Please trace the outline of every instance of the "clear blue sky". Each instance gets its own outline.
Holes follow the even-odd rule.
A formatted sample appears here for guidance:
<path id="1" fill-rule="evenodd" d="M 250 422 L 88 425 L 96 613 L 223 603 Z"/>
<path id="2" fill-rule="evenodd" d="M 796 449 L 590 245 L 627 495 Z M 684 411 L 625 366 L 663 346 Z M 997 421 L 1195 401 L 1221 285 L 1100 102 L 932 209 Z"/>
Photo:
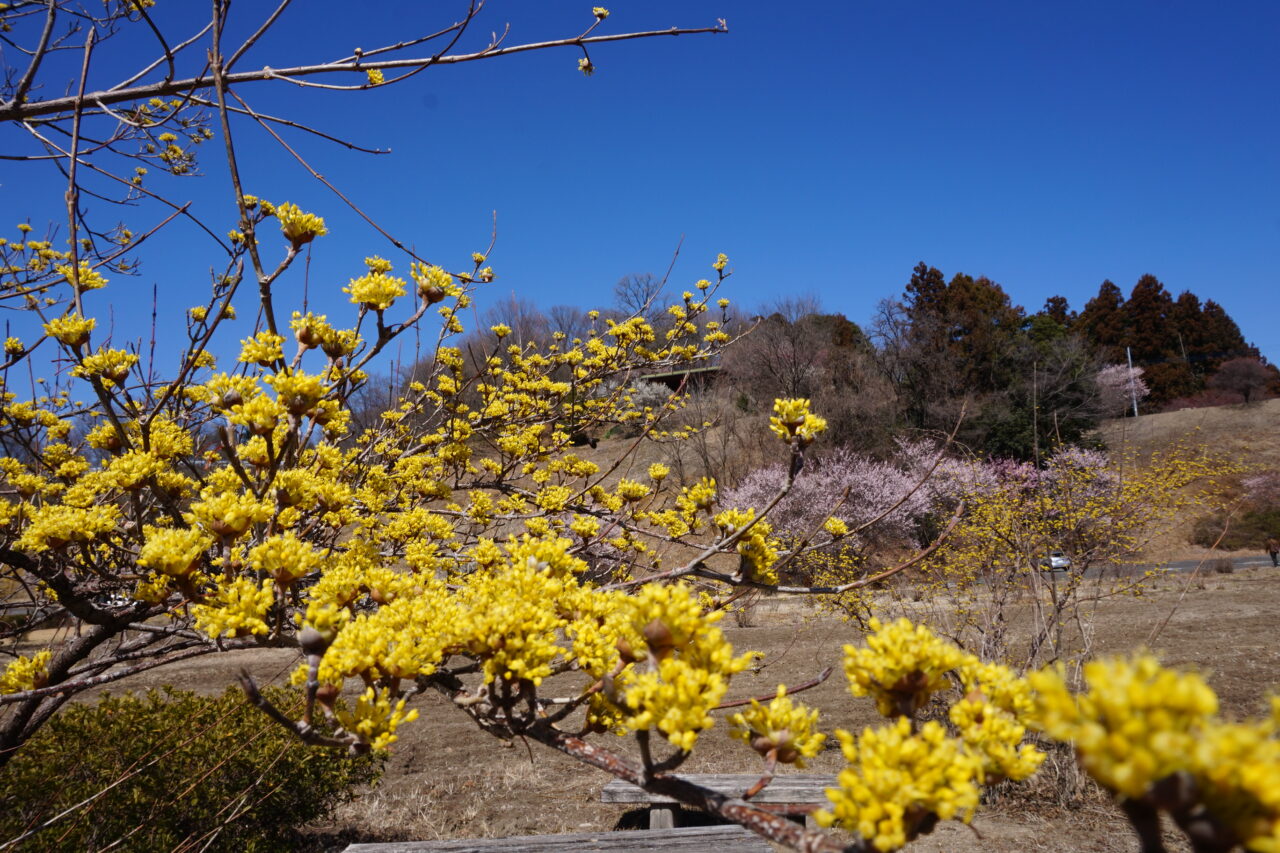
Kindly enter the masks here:
<path id="1" fill-rule="evenodd" d="M 1280 5 L 1275 2 L 859 2 L 844 0 L 787 5 L 759 0 L 615 2 L 601 32 L 709 25 L 724 17 L 731 33 L 608 44 L 592 51 L 598 72 L 589 79 L 575 70 L 579 54 L 569 48 L 427 71 L 407 83 L 372 93 L 321 93 L 261 84 L 243 90 L 261 110 L 300 116 L 363 145 L 391 147 L 393 154 L 375 158 L 305 139 L 300 143 L 322 172 L 422 254 L 455 269 L 487 244 L 495 210 L 500 238 L 491 260 L 499 276 L 481 302 L 517 293 L 542 305 L 609 303 L 613 284 L 627 273 L 664 271 L 680 238 L 685 243 L 672 280 L 677 291 L 706 274 L 717 251 L 729 254 L 735 272 L 729 297 L 749 307 L 788 295 L 815 293 L 827 308 L 865 324 L 879 299 L 899 295 L 916 262 L 993 278 L 1031 312 L 1059 293 L 1078 311 L 1107 277 L 1127 292 L 1144 272 L 1157 275 L 1174 295 L 1186 289 L 1221 303 L 1270 360 L 1280 359 L 1276 293 L 1280 246 Z M 238 136 L 249 191 L 277 201 L 292 200 L 327 217 L 332 235 L 315 243 L 309 294 L 321 310 L 344 311 L 340 289 L 374 251 L 405 265 L 387 245 L 250 127 Z M 352 3 L 299 0 L 285 18 L 290 37 L 266 42 L 244 61 L 250 66 L 325 59 L 439 26 L 462 4 L 380 1 L 354 16 Z M 112 281 L 118 330 L 137 334 L 135 310 L 159 284 L 161 316 L 196 302 L 216 253 L 189 230 L 156 248 L 139 279 Z M 469 43 L 510 21 L 512 42 L 572 35 L 591 22 L 589 2 L 492 0 Z M 211 177 L 177 188 L 227 229 L 235 218 L 213 147 L 204 153 Z M 29 166 L 0 163 L 0 202 L 13 218 L 39 188 Z M 204 14 L 204 3 L 158 4 L 161 21 Z M 261 4 L 233 5 L 242 30 Z"/>

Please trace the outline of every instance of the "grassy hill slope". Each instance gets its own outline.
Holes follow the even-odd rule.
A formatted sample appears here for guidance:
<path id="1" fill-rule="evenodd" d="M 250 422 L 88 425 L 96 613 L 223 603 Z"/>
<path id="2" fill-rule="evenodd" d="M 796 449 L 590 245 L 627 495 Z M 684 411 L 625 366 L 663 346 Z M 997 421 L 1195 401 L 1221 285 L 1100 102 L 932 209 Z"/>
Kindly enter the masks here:
<path id="1" fill-rule="evenodd" d="M 1100 428 L 1099 435 L 1112 453 L 1133 452 L 1142 458 L 1181 441 L 1204 446 L 1247 469 L 1280 469 L 1280 399 L 1250 404 L 1194 409 L 1108 421 Z M 1153 539 L 1151 556 L 1166 559 L 1192 559 L 1211 555 L 1210 550 L 1189 544 L 1185 537 L 1199 514 L 1189 513 L 1187 517 L 1178 519 L 1170 532 Z"/>

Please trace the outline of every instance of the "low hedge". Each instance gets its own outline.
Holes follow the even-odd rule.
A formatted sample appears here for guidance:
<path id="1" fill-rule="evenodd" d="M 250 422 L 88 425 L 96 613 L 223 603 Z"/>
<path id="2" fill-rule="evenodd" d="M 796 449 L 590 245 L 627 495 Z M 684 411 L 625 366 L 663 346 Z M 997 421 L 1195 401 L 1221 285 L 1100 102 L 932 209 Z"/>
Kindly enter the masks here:
<path id="1" fill-rule="evenodd" d="M 104 696 L 96 705 L 71 705 L 42 728 L 0 772 L 0 844 L 52 821 L 16 846 L 23 850 L 220 850 L 251 851 L 292 849 L 295 829 L 328 813 L 336 804 L 351 799 L 355 786 L 375 780 L 381 769 L 380 757 L 353 758 L 308 746 L 246 702 L 242 691 L 231 689 L 216 698 L 166 688 L 139 695 Z M 276 705 L 296 714 L 301 702 L 297 692 L 275 689 L 264 691 Z"/>

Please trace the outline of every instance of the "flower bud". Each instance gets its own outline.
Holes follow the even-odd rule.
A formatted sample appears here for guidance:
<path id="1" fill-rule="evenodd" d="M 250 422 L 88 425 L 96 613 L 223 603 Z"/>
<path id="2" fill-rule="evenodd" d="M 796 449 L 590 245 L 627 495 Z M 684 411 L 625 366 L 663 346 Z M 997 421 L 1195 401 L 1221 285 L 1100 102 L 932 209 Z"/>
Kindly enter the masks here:
<path id="1" fill-rule="evenodd" d="M 322 656 L 330 645 L 331 640 L 314 627 L 307 626 L 298 634 L 299 646 L 306 655 Z"/>
<path id="2" fill-rule="evenodd" d="M 325 708 L 332 711 L 335 703 L 340 694 L 340 688 L 334 685 L 325 684 L 319 687 L 316 693 L 316 700 Z"/>
<path id="3" fill-rule="evenodd" d="M 443 288 L 433 284 L 425 284 L 419 287 L 419 295 L 429 304 L 434 304 L 440 302 L 445 298 L 446 294 Z"/>
<path id="4" fill-rule="evenodd" d="M 670 655 L 675 647 L 674 638 L 669 628 L 659 619 L 655 618 L 644 628 L 642 632 L 651 653 L 658 659 L 662 659 Z"/>

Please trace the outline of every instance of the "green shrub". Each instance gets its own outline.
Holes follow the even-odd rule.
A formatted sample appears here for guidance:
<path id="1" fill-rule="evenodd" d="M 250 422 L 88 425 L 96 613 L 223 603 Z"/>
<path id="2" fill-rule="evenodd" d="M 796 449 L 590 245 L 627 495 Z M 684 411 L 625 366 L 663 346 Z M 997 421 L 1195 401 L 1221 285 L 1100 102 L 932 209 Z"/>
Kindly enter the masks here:
<path id="1" fill-rule="evenodd" d="M 0 772 L 0 842 L 11 840 L 70 809 L 70 813 L 19 844 L 23 850 L 238 850 L 291 849 L 294 829 L 329 812 L 337 803 L 350 799 L 354 786 L 376 779 L 381 761 L 373 757 L 352 758 L 307 746 L 248 703 L 238 689 L 230 689 L 219 697 L 203 697 L 191 692 L 167 689 L 140 695 L 105 696 L 95 705 L 71 705 L 49 723 Z M 295 691 L 263 691 L 285 712 L 299 717 L 300 698 Z"/>

